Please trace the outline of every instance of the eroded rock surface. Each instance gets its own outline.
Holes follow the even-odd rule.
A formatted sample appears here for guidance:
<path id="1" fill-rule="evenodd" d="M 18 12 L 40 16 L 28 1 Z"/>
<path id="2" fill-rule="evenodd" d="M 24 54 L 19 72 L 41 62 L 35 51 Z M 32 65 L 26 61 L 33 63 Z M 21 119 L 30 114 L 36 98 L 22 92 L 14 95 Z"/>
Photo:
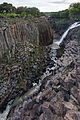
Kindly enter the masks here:
<path id="1" fill-rule="evenodd" d="M 35 97 L 31 100 L 25 101 L 14 109 L 13 108 L 11 112 L 9 115 L 8 120 L 17 120 L 15 119 L 24 120 L 80 120 L 80 35 L 79 37 L 80 31 L 80 27 L 77 28 L 72 30 L 71 31 L 68 35 L 64 44 L 65 44 L 64 52 L 62 56 L 57 60 L 54 67 L 55 67 L 53 71 L 53 75 L 51 75 L 45 78 L 45 82 L 43 82 L 41 92 Z"/>
<path id="2" fill-rule="evenodd" d="M 38 84 L 39 80 L 38 76 L 42 74 L 42 71 L 44 71 L 47 65 L 49 61 L 48 53 L 50 49 L 49 48 L 45 46 L 43 48 L 43 44 L 46 45 L 50 44 L 52 40 L 52 32 L 51 27 L 47 20 L 42 18 L 38 19 L 32 20 L 24 20 L 19 22 L 19 20 L 13 24 L 1 24 L 5 22 L 0 22 L 0 110 L 2 110 L 9 100 L 10 100 L 26 91 L 33 86 L 33 83 L 37 82 Z M 42 29 L 43 31 L 44 32 L 40 33 L 40 30 L 38 29 Z M 37 27 L 41 25 L 43 26 L 40 28 Z M 47 40 L 45 37 L 47 33 Z M 40 34 L 41 35 L 41 39 L 40 36 Z M 45 22 L 45 26 L 44 24 Z M 48 62 L 47 61 L 48 59 Z"/>
<path id="3" fill-rule="evenodd" d="M 16 45 L 22 42 L 22 44 L 26 45 L 27 42 L 27 44 L 30 43 L 28 42 L 33 43 L 37 45 L 43 45 L 41 46 L 45 45 L 44 46 L 48 45 L 53 42 L 53 34 L 50 23 L 44 18 L 41 18 L 37 19 L 37 18 L 33 20 L 26 20 L 19 22 L 19 21 L 11 25 L 10 24 L 6 24 L 0 27 L 0 56 L 2 57 L 5 52 L 8 51 L 9 51 L 9 55 L 11 55 L 11 53 L 14 54 L 16 47 Z"/>

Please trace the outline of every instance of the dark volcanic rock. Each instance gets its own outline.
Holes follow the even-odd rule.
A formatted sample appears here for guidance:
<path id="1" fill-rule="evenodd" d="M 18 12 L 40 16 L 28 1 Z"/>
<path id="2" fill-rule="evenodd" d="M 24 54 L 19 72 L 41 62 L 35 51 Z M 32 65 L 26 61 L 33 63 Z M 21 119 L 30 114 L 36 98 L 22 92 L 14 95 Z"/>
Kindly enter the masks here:
<path id="1" fill-rule="evenodd" d="M 12 113 L 10 113 L 8 120 L 14 120 L 14 116 L 20 117 L 20 120 L 23 120 L 20 116 L 16 115 L 18 113 L 14 111 L 17 110 L 19 113 L 20 111 L 20 105 L 23 109 L 23 105 L 25 109 L 26 115 L 22 115 L 24 118 L 24 120 L 29 119 L 29 120 L 33 119 L 40 120 L 80 120 L 80 71 L 79 73 L 80 67 L 80 40 L 78 35 L 80 34 L 80 27 L 77 28 L 73 29 L 68 35 L 66 40 L 64 43 L 64 52 L 61 56 L 59 59 L 58 57 L 54 70 L 52 71 L 56 73 L 47 77 L 46 77 L 42 83 L 43 84 L 42 87 L 41 92 L 30 101 L 30 105 L 27 103 L 29 103 L 29 99 L 26 103 L 26 106 L 24 102 L 15 108 Z M 31 108 L 29 109 L 27 108 L 28 104 Z"/>
<path id="2" fill-rule="evenodd" d="M 7 103 L 9 101 L 18 95 L 20 95 L 26 91 L 33 86 L 33 83 L 36 82 L 36 85 L 39 81 L 39 77 L 36 77 L 41 75 L 43 70 L 44 70 L 49 62 L 49 58 L 48 53 L 50 49 L 48 48 L 50 47 L 42 46 L 43 45 L 47 45 L 51 43 L 52 39 L 52 30 L 50 25 L 47 20 L 43 18 L 38 18 L 40 19 L 28 20 L 18 21 L 13 24 L 8 24 L 4 26 L 0 26 L 0 66 L 0 110 L 2 110 Z M 45 32 L 40 33 L 40 29 L 44 31 Z M 38 25 L 42 25 L 42 28 L 39 28 Z M 47 38 L 44 37 L 47 35 Z M 41 33 L 41 37 L 40 39 L 40 35 Z"/>
<path id="3" fill-rule="evenodd" d="M 48 23 L 45 19 L 45 21 L 41 21 L 37 24 L 39 33 L 39 44 L 41 45 L 45 45 L 43 46 L 48 45 L 52 43 L 53 43 L 53 33 L 50 23 L 49 25 L 49 21 Z"/>

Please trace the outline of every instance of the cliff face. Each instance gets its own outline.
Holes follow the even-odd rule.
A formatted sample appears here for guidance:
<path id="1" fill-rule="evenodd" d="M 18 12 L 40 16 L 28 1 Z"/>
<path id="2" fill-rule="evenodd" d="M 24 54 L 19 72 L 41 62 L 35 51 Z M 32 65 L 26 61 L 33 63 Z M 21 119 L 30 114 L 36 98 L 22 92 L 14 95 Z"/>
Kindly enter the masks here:
<path id="1" fill-rule="evenodd" d="M 49 23 L 47 20 L 43 20 L 45 21 L 39 21 L 37 25 L 38 26 L 39 36 L 39 44 L 41 45 L 45 45 L 43 46 L 51 44 L 53 41 L 53 32 Z"/>
<path id="2" fill-rule="evenodd" d="M 11 113 L 8 119 L 9 120 L 16 120 L 16 118 L 20 120 L 35 120 L 33 119 L 40 120 L 80 120 L 80 27 L 79 27 L 70 31 L 65 39 L 64 46 L 64 52 L 61 57 L 59 57 L 56 61 L 54 65 L 53 74 L 45 78 L 44 78 L 42 86 L 42 88 L 39 94 L 31 100 L 31 99 L 24 101 L 23 102 L 23 103 L 17 106 L 16 107 Z"/>
<path id="3" fill-rule="evenodd" d="M 46 20 L 42 19 L 37 19 L 35 20 L 28 20 L 21 22 L 16 22 L 16 23 L 12 25 L 8 24 L 6 25 L 5 23 L 4 25 L 0 24 L 0 58 L 0 84 L 0 110 L 2 110 L 2 109 L 7 102 L 16 96 L 21 94 L 25 91 L 32 87 L 34 81 L 35 82 L 39 82 L 39 79 L 35 77 L 42 74 L 42 72 L 46 67 L 48 63 L 47 60 L 47 58 L 49 62 L 48 53 L 48 48 L 45 47 L 47 46 L 41 46 L 43 45 L 47 45 L 53 41 L 52 38 L 52 32 L 51 28 L 49 24 Z M 41 29 L 40 27 L 37 27 L 41 24 L 42 26 L 42 30 L 45 32 L 40 33 Z M 46 34 L 48 34 L 46 40 Z M 45 25 L 42 24 L 46 23 L 45 24 Z"/>
<path id="4" fill-rule="evenodd" d="M 12 54 L 14 54 L 16 46 L 16 44 L 20 43 L 20 41 L 22 45 L 22 43 L 24 44 L 30 42 L 34 44 L 41 45 L 48 45 L 53 42 L 53 36 L 51 27 L 47 20 L 43 19 L 37 19 L 33 21 L 29 20 L 22 22 L 16 22 L 16 23 L 12 25 L 8 25 L 0 28 L 0 57 L 2 57 L 4 53 L 8 50 L 9 52 L 9 56 L 12 50 Z"/>

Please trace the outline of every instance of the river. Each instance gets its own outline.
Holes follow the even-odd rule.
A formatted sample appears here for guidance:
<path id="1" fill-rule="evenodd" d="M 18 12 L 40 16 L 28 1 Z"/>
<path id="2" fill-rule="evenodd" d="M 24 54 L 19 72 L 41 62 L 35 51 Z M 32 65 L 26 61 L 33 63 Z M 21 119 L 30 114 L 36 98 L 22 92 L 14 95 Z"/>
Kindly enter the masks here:
<path id="1" fill-rule="evenodd" d="M 12 107 L 18 105 L 19 104 L 24 100 L 28 98 L 29 100 L 29 97 L 33 96 L 33 94 L 38 93 L 40 89 L 40 87 L 42 83 L 42 81 L 43 81 L 45 77 L 49 76 L 51 73 L 51 72 L 49 71 L 54 70 L 54 66 L 50 68 L 51 67 L 48 67 L 46 68 L 46 72 L 44 73 L 43 74 L 40 78 L 38 85 L 37 83 L 33 83 L 33 86 L 30 90 L 20 97 L 15 98 L 14 102 L 12 101 L 9 102 L 6 108 L 3 113 L 0 113 L 0 120 L 6 120 L 7 118 L 7 116 L 9 112 Z M 56 58 L 57 60 L 56 55 L 56 51 L 59 47 L 60 45 L 64 40 L 64 39 L 67 35 L 70 30 L 79 26 L 80 26 L 80 22 L 76 22 L 70 26 L 69 27 L 64 33 L 59 41 L 55 42 L 53 42 L 52 46 L 51 44 L 51 49 L 50 56 L 51 60 L 53 60 L 56 64 Z"/>

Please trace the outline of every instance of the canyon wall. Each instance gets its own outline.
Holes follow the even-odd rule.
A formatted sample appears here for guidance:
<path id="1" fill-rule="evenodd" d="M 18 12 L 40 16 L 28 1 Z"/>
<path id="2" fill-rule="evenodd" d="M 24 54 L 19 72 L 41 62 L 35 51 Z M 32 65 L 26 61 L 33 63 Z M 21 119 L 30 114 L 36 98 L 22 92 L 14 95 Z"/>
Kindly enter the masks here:
<path id="1" fill-rule="evenodd" d="M 23 22 L 16 22 L 15 24 L 11 25 L 5 24 L 4 26 L 0 27 L 0 57 L 2 57 L 6 51 L 8 51 L 10 56 L 12 52 L 13 56 L 16 48 L 16 44 L 20 44 L 18 43 L 25 44 L 31 42 L 31 43 L 43 46 L 44 45 L 48 45 L 53 42 L 53 35 L 52 30 L 50 25 L 46 19 L 40 18 L 41 19 L 30 20 L 26 20 Z"/>
<path id="2" fill-rule="evenodd" d="M 26 91 L 30 88 L 33 87 L 33 83 L 35 82 L 37 83 L 39 82 L 39 78 L 38 77 L 42 74 L 46 67 L 50 59 L 49 58 L 48 53 L 50 49 L 47 47 L 42 45 L 47 45 L 52 42 L 53 42 L 52 35 L 52 31 L 49 23 L 44 19 L 36 19 L 34 20 L 29 20 L 21 21 L 21 20 L 11 25 L 12 24 L 8 24 L 8 23 L 3 25 L 3 20 L 0 24 L 0 110 L 4 110 L 3 109 L 7 103 L 9 101 L 14 98 L 18 95 L 20 95 Z M 40 29 L 42 29 L 43 32 L 42 33 Z M 38 26 L 42 25 L 42 27 L 40 27 Z M 46 39 L 46 35 L 47 33 L 47 37 Z"/>

